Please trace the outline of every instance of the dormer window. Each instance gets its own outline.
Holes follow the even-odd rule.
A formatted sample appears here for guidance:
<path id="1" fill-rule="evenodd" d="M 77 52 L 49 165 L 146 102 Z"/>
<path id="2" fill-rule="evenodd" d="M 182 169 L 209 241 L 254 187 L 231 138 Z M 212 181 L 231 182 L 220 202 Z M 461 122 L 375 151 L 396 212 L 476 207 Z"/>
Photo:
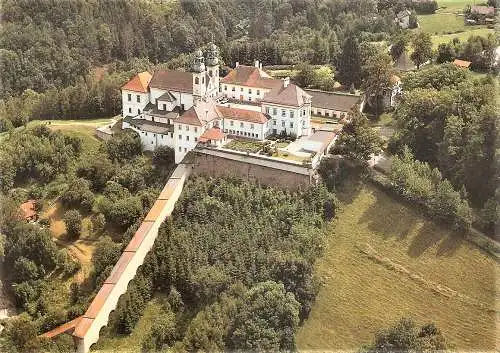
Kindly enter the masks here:
<path id="1" fill-rule="evenodd" d="M 166 104 L 163 104 L 163 110 L 166 110 Z"/>

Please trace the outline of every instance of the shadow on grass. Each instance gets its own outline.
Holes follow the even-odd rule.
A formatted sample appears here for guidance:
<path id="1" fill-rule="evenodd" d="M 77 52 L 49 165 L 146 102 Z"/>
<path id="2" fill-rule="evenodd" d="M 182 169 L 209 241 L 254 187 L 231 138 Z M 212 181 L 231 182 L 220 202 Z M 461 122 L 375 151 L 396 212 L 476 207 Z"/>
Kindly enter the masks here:
<path id="1" fill-rule="evenodd" d="M 460 235 L 448 230 L 442 228 L 431 221 L 425 221 L 424 225 L 413 239 L 408 249 L 408 255 L 415 258 L 420 256 L 427 250 L 437 245 L 436 256 L 453 256 L 462 245 L 464 240 Z"/>
<path id="2" fill-rule="evenodd" d="M 359 223 L 366 224 L 369 230 L 373 233 L 380 235 L 385 239 L 393 237 L 403 241 L 417 225 L 419 220 L 408 208 L 397 200 L 384 193 L 376 187 L 370 187 L 372 194 L 377 200 L 368 207 L 360 218 Z"/>

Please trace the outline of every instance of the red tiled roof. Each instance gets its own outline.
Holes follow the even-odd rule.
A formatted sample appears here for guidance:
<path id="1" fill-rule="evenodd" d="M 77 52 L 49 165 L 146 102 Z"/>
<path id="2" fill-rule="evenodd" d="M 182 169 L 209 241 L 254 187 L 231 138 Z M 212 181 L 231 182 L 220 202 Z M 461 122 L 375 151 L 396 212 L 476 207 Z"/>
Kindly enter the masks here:
<path id="1" fill-rule="evenodd" d="M 482 6 L 476 5 L 478 6 L 471 6 L 471 12 L 474 13 L 484 15 L 493 15 L 495 11 L 494 7 L 486 6 Z"/>
<path id="2" fill-rule="evenodd" d="M 156 200 L 149 212 L 145 218 L 145 221 L 156 221 L 168 200 Z"/>
<path id="3" fill-rule="evenodd" d="M 149 86 L 153 88 L 157 88 L 165 90 L 169 90 L 177 92 L 192 93 L 193 91 L 193 74 L 190 72 L 168 70 L 166 71 L 158 71 L 154 72 L 153 76 L 149 84 Z"/>
<path id="4" fill-rule="evenodd" d="M 471 64 L 471 62 L 457 59 L 455 59 L 453 63 L 455 65 L 459 67 L 466 68 L 468 68 Z"/>
<path id="5" fill-rule="evenodd" d="M 153 222 L 149 222 L 143 221 L 145 222 L 142 222 L 139 228 L 134 235 L 127 246 L 125 250 L 125 252 L 136 251 L 139 247 L 146 235 L 147 235 L 153 224 Z"/>
<path id="6" fill-rule="evenodd" d="M 220 140 L 224 139 L 224 133 L 218 128 L 213 127 L 207 130 L 199 137 L 199 141 L 202 142 L 207 142 L 210 140 Z"/>
<path id="7" fill-rule="evenodd" d="M 158 199 L 167 200 L 171 197 L 176 187 L 179 182 L 179 180 L 172 180 L 170 179 L 166 184 L 159 196 Z"/>
<path id="8" fill-rule="evenodd" d="M 228 73 L 221 81 L 222 83 L 239 85 L 252 87 L 273 89 L 280 85 L 281 85 L 281 80 L 273 79 L 266 73 L 262 70 L 258 68 L 253 66 L 240 65 Z"/>
<path id="9" fill-rule="evenodd" d="M 206 101 L 200 100 L 177 119 L 175 122 L 190 125 L 201 126 L 208 122 L 218 119 L 222 119 L 222 114 L 218 111 L 217 107 L 213 101 L 211 100 Z"/>
<path id="10" fill-rule="evenodd" d="M 152 77 L 152 75 L 148 72 L 142 72 L 137 74 L 132 78 L 132 79 L 123 86 L 122 85 L 122 90 L 127 90 L 144 93 L 148 92 L 148 86 Z"/>
<path id="11" fill-rule="evenodd" d="M 267 122 L 268 118 L 261 112 L 243 109 L 226 107 L 222 106 L 218 106 L 218 109 L 225 118 L 241 121 L 263 124 Z"/>
<path id="12" fill-rule="evenodd" d="M 80 316 L 51 330 L 40 335 L 40 337 L 48 338 L 52 338 L 64 333 L 68 332 L 74 329 L 78 324 L 82 318 L 82 316 Z"/>
<path id="13" fill-rule="evenodd" d="M 87 318 L 94 319 L 101 309 L 106 299 L 110 294 L 114 286 L 114 284 L 105 283 L 100 289 L 96 296 L 88 308 L 84 315 L 84 318 Z M 81 325 L 83 323 L 81 322 L 80 322 L 77 327 Z"/>
<path id="14" fill-rule="evenodd" d="M 288 84 L 287 87 L 281 86 L 281 87 L 270 92 L 261 100 L 262 102 L 271 103 L 282 105 L 292 106 L 299 107 L 303 106 L 305 102 L 310 102 L 311 96 L 295 84 Z"/>
<path id="15" fill-rule="evenodd" d="M 128 251 L 129 252 L 123 252 L 119 259 L 113 268 L 112 271 L 104 283 L 107 284 L 116 284 L 117 282 L 125 271 L 128 265 L 132 259 L 136 252 L 132 252 Z"/>
<path id="16" fill-rule="evenodd" d="M 35 205 L 35 200 L 29 200 L 24 203 L 20 205 L 20 208 L 23 213 L 23 217 L 26 219 L 30 219 L 36 216 Z"/>
<path id="17" fill-rule="evenodd" d="M 76 326 L 74 331 L 72 335 L 79 338 L 84 338 L 93 321 L 93 319 L 84 317 L 83 316 Z"/>

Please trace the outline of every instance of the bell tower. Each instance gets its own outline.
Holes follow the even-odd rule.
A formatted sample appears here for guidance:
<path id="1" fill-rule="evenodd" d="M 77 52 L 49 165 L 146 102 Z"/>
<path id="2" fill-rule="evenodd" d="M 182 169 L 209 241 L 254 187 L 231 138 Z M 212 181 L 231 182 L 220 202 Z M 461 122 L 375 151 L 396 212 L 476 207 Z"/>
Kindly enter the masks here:
<path id="1" fill-rule="evenodd" d="M 208 46 L 207 57 L 206 61 L 209 81 L 209 90 L 208 94 L 212 96 L 216 96 L 219 91 L 219 58 L 218 60 L 219 51 L 218 47 L 212 42 Z"/>
<path id="2" fill-rule="evenodd" d="M 207 80 L 206 76 L 205 61 L 203 54 L 201 50 L 197 50 L 195 53 L 195 56 L 192 67 L 193 77 L 193 96 L 194 100 L 204 98 L 206 94 Z"/>

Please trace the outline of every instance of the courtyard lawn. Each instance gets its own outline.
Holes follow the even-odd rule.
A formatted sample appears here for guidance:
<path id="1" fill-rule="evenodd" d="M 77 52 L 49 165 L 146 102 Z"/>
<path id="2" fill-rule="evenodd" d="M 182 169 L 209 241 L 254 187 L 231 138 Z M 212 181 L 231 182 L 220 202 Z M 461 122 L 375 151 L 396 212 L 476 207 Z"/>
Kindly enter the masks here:
<path id="1" fill-rule="evenodd" d="M 256 153 L 263 147 L 263 143 L 255 141 L 239 139 L 234 139 L 230 141 L 230 142 L 223 146 L 223 148 L 230 149 L 237 151 L 245 152 Z"/>
<path id="2" fill-rule="evenodd" d="M 371 185 L 360 184 L 357 188 L 351 185 L 347 191 L 338 193 L 343 205 L 336 220 L 331 225 L 329 243 L 315 270 L 321 286 L 310 316 L 297 333 L 297 343 L 299 350 L 358 350 L 362 344 L 371 343 L 376 331 L 389 326 L 403 316 L 410 316 L 419 324 L 434 321 L 457 351 L 489 351 L 498 350 L 500 343 L 495 325 L 500 307 L 497 294 L 500 288 L 496 283 L 499 273 L 499 264 L 490 256 L 463 239 L 460 235 L 425 218 L 414 210 L 395 200 Z"/>

